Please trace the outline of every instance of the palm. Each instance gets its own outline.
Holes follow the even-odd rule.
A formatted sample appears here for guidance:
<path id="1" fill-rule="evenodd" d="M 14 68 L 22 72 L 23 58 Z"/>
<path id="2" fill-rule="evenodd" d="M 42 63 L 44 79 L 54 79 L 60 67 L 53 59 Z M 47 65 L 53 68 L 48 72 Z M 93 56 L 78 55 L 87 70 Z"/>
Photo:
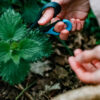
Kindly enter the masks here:
<path id="1" fill-rule="evenodd" d="M 61 8 L 63 8 L 61 12 L 57 17 L 61 18 L 62 20 L 64 18 L 69 19 L 73 18 L 83 20 L 85 20 L 86 16 L 87 17 L 89 9 L 89 1 L 87 0 L 74 0 L 70 2 L 66 4 L 64 4 L 66 5 Z"/>

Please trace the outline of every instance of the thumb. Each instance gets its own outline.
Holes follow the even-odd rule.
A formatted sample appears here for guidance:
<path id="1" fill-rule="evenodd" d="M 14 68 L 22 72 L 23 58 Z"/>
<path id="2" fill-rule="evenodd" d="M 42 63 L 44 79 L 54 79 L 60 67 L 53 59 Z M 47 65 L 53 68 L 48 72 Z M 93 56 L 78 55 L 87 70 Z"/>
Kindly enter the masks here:
<path id="1" fill-rule="evenodd" d="M 47 8 L 44 12 L 43 16 L 42 16 L 38 22 L 39 25 L 45 25 L 46 24 L 53 18 L 54 14 L 54 8 Z"/>

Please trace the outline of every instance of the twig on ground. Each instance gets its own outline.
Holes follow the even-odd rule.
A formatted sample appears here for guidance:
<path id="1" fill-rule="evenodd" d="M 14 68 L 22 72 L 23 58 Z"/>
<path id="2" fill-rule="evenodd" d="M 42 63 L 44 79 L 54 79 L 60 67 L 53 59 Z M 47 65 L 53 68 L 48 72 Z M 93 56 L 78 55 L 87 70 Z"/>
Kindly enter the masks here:
<path id="1" fill-rule="evenodd" d="M 26 92 L 31 86 L 35 84 L 35 82 L 34 82 L 25 88 L 20 84 L 18 86 L 14 86 L 17 88 L 22 91 L 21 92 L 21 93 L 14 99 L 17 100 L 24 94 L 30 99 L 28 100 L 33 100 L 33 97 L 27 92 Z"/>

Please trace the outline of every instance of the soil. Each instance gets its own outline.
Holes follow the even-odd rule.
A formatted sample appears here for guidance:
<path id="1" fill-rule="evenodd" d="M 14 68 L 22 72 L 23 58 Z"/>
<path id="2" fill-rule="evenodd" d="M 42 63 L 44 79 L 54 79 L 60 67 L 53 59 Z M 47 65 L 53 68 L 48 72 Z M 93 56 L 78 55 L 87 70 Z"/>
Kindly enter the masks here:
<path id="1" fill-rule="evenodd" d="M 0 79 L 0 100 L 35 100 L 49 100 L 53 97 L 61 93 L 78 88 L 83 86 L 86 85 L 79 81 L 74 73 L 71 69 L 68 63 L 68 57 L 70 56 L 66 49 L 66 47 L 60 42 L 59 41 L 56 37 L 52 36 L 51 39 L 53 41 L 54 53 L 48 58 L 44 58 L 42 61 L 42 62 L 49 61 L 48 67 L 49 65 L 50 69 L 45 71 L 43 74 L 44 75 L 41 75 L 33 73 L 30 72 L 30 73 L 24 82 L 20 84 L 15 86 L 11 86 L 8 84 L 4 82 Z M 71 33 L 66 43 L 68 46 L 72 51 L 78 48 L 85 49 L 89 49 L 94 47 L 96 42 L 96 41 L 95 37 L 85 33 L 79 32 L 74 32 L 76 33 Z M 50 86 L 51 87 L 55 85 L 55 84 L 59 84 L 59 86 L 54 89 L 50 89 L 52 88 L 46 90 L 46 86 Z M 32 84 L 31 85 L 31 86 L 28 85 Z M 21 92 L 21 96 L 20 94 Z"/>

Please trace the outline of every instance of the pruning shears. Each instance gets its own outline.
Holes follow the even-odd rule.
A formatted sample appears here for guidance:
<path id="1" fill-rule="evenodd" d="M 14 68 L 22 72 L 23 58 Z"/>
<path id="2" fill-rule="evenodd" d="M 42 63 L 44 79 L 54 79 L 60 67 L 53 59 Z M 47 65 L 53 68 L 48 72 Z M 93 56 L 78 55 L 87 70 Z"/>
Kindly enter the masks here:
<path id="1" fill-rule="evenodd" d="M 36 19 L 30 27 L 31 29 L 36 28 L 39 26 L 38 21 L 41 17 L 44 10 L 50 7 L 54 8 L 55 13 L 54 11 L 54 17 L 56 17 L 61 11 L 61 7 L 58 3 L 54 2 L 51 2 L 43 6 L 39 13 L 38 17 Z M 62 19 L 64 20 L 59 20 L 42 28 L 40 28 L 40 31 L 47 33 L 45 34 L 59 35 L 60 33 L 55 32 L 54 29 L 55 24 L 59 22 L 59 21 L 63 21 L 67 26 L 66 29 L 69 31 L 71 31 L 72 27 L 72 23 L 68 20 L 66 19 Z"/>

